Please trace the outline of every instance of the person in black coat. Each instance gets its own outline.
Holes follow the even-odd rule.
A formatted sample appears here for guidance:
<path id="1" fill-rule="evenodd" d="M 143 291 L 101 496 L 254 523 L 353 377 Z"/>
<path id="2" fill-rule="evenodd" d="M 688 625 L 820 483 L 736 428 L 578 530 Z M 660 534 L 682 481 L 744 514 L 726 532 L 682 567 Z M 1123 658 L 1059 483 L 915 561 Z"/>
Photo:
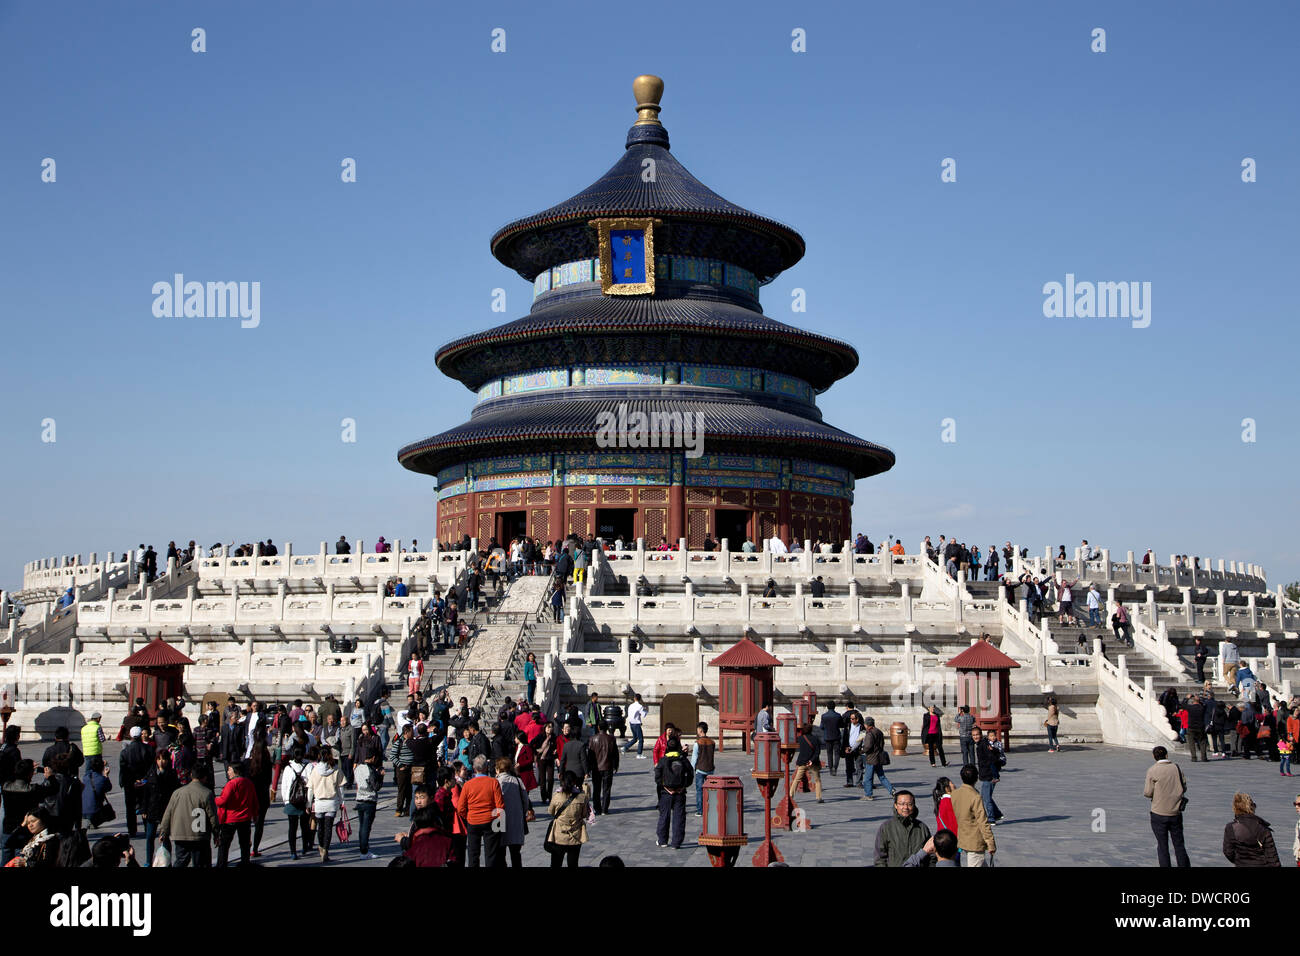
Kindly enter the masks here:
<path id="1" fill-rule="evenodd" d="M 826 754 L 826 763 L 829 773 L 836 776 L 843 750 L 843 745 L 841 741 L 841 726 L 844 722 L 839 713 L 835 709 L 835 702 L 831 700 L 826 702 L 826 710 L 822 715 L 820 721 L 821 736 Z"/>
<path id="2" fill-rule="evenodd" d="M 61 754 L 69 754 L 69 765 L 74 772 L 78 772 L 84 763 L 84 755 L 78 746 L 69 739 L 70 735 L 67 726 L 61 726 L 55 729 L 55 741 L 43 753 L 41 764 L 43 766 L 51 765 L 55 757 Z"/>
<path id="3" fill-rule="evenodd" d="M 943 767 L 948 765 L 943 747 L 943 737 L 941 727 L 941 719 L 942 713 L 935 704 L 931 704 L 921 716 L 921 745 L 927 750 L 931 766 L 935 766 L 936 750 Z M 931 724 L 935 725 L 932 733 L 930 729 Z"/>
<path id="4" fill-rule="evenodd" d="M 181 786 L 179 778 L 165 752 L 156 755 L 146 777 L 143 802 L 145 819 L 146 865 L 151 866 L 155 850 L 155 844 L 166 808 L 172 794 Z M 164 844 L 171 842 L 164 836 Z"/>
<path id="5" fill-rule="evenodd" d="M 480 729 L 477 721 L 471 721 L 468 726 L 470 731 L 470 736 L 467 753 L 471 765 L 475 757 L 482 755 L 492 760 L 491 743 L 488 737 Z"/>
<path id="6" fill-rule="evenodd" d="M 233 711 L 229 721 L 222 726 L 220 740 L 220 753 L 222 761 L 229 767 L 243 759 L 245 747 L 244 727 L 239 721 L 239 711 Z"/>
<path id="7" fill-rule="evenodd" d="M 142 742 L 139 728 L 132 727 L 131 732 L 131 739 L 123 748 L 119 757 L 118 785 L 124 796 L 127 832 L 132 837 L 137 835 L 137 815 L 140 810 L 145 808 L 146 787 L 140 781 L 146 781 L 154 764 L 154 751 Z M 159 751 L 166 756 L 165 751 Z"/>

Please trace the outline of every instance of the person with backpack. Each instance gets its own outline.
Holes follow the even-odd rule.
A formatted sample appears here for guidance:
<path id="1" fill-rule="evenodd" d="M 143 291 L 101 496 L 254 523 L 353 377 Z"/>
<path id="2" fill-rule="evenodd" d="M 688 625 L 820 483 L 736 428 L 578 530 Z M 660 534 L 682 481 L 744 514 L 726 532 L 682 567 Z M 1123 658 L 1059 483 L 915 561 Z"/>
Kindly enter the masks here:
<path id="1" fill-rule="evenodd" d="M 303 853 L 308 852 L 311 848 L 311 836 L 306 817 L 309 801 L 309 793 L 307 780 L 308 768 L 304 758 L 304 753 L 298 746 L 291 749 L 289 761 L 280 779 L 280 793 L 288 823 L 288 839 L 291 859 L 296 861 L 299 857 L 297 849 L 297 838 L 300 827 L 303 835 Z"/>
<path id="2" fill-rule="evenodd" d="M 680 849 L 684 838 L 686 793 L 693 781 L 694 772 L 682 749 L 679 739 L 675 733 L 668 738 L 665 752 L 655 767 L 654 780 L 660 791 L 658 806 L 657 846 L 662 847 L 671 845 L 673 849 Z M 670 821 L 672 826 L 671 844 L 669 838 L 669 829 Z"/>

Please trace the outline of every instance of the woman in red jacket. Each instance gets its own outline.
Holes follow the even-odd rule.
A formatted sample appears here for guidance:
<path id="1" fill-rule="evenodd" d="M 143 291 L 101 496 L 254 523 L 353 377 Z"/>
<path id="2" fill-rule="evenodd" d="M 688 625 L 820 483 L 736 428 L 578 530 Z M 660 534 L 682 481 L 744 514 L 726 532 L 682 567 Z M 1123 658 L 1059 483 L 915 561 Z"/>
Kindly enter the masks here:
<path id="1" fill-rule="evenodd" d="M 936 821 L 936 828 L 949 830 L 954 836 L 958 836 L 958 822 L 952 804 L 951 795 L 956 788 L 948 777 L 939 777 L 932 793 L 934 801 Z"/>
<path id="2" fill-rule="evenodd" d="M 533 749 L 529 746 L 526 732 L 521 730 L 516 735 L 516 748 L 514 760 L 518 775 L 527 792 L 538 788 L 538 782 L 533 769 L 534 759 Z"/>
<path id="3" fill-rule="evenodd" d="M 243 761 L 228 765 L 228 772 L 232 775 L 220 794 L 214 799 L 218 809 L 218 821 L 220 833 L 217 867 L 228 867 L 228 854 L 232 841 L 238 836 L 240 847 L 240 865 L 247 865 L 249 861 L 251 826 L 258 815 L 258 803 L 255 784 L 247 775 L 247 768 Z"/>

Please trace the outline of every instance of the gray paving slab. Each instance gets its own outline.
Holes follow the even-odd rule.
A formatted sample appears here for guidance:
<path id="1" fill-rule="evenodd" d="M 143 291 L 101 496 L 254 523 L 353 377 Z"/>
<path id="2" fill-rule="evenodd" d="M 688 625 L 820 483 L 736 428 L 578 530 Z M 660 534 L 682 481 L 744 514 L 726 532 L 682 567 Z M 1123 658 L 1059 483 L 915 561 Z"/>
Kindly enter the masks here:
<path id="1" fill-rule="evenodd" d="M 1153 866 L 1156 860 L 1146 801 L 1141 794 L 1144 773 L 1152 760 L 1147 752 L 1097 745 L 1075 745 L 1053 755 L 1040 749 L 1012 752 L 994 797 L 1007 817 L 996 829 L 999 866 Z M 1300 789 L 1300 779 L 1280 776 L 1277 762 L 1235 759 L 1193 764 L 1180 756 L 1177 760 L 1188 780 L 1190 801 L 1186 816 L 1186 844 L 1194 866 L 1228 866 L 1221 850 L 1223 827 L 1231 819 L 1232 795 L 1239 789 L 1253 794 L 1260 815 L 1272 824 L 1284 865 L 1290 858 L 1296 815 L 1291 803 Z M 696 843 L 701 819 L 693 815 L 693 797 L 688 800 L 687 840 L 680 851 L 656 847 L 653 771 L 647 748 L 644 761 L 626 754 L 613 786 L 610 815 L 589 826 L 590 841 L 581 852 L 581 865 L 595 865 L 605 854 L 618 854 L 628 866 L 709 866 L 707 851 Z M 796 797 L 813 827 L 807 832 L 778 832 L 776 842 L 790 866 L 870 866 L 876 831 L 891 811 L 891 800 L 878 788 L 876 801 L 863 800 L 861 788 L 844 788 L 843 778 L 825 775 L 824 804 L 817 804 L 810 793 Z M 385 783 L 371 843 L 378 860 L 359 861 L 356 839 L 333 852 L 334 866 L 385 866 L 399 852 L 394 837 L 407 831 L 409 820 L 394 816 L 392 783 Z M 940 773 L 957 779 L 957 767 L 932 768 L 922 755 L 895 756 L 887 771 L 892 784 L 914 791 L 925 821 L 933 827 L 930 793 Z M 749 773 L 753 760 L 738 750 L 718 754 L 718 773 L 739 775 L 745 786 L 745 826 L 751 842 L 740 858 L 746 866 L 762 835 L 762 805 Z M 276 803 L 269 812 L 260 863 L 270 866 L 319 866 L 318 860 L 289 860 L 284 806 Z M 536 790 L 532 795 L 538 815 L 523 849 L 525 866 L 546 866 L 550 861 L 541 844 L 549 817 Z M 110 799 L 120 816 L 102 831 L 122 830 L 123 796 L 115 790 Z M 105 752 L 114 773 L 120 744 L 110 741 Z M 23 753 L 37 757 L 45 745 L 25 744 Z M 137 840 L 137 854 L 144 856 L 143 836 Z"/>

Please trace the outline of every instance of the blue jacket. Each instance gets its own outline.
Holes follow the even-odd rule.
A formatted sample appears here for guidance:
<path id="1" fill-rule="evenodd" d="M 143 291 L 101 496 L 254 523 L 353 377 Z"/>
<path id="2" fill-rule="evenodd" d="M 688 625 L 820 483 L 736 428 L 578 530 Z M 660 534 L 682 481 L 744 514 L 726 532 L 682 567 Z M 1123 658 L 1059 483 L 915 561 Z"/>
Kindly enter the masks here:
<path id="1" fill-rule="evenodd" d="M 92 816 L 107 798 L 107 794 L 111 791 L 112 787 L 111 781 L 102 773 L 93 771 L 88 768 L 83 781 L 84 785 L 82 796 L 82 816 L 87 817 Z"/>

